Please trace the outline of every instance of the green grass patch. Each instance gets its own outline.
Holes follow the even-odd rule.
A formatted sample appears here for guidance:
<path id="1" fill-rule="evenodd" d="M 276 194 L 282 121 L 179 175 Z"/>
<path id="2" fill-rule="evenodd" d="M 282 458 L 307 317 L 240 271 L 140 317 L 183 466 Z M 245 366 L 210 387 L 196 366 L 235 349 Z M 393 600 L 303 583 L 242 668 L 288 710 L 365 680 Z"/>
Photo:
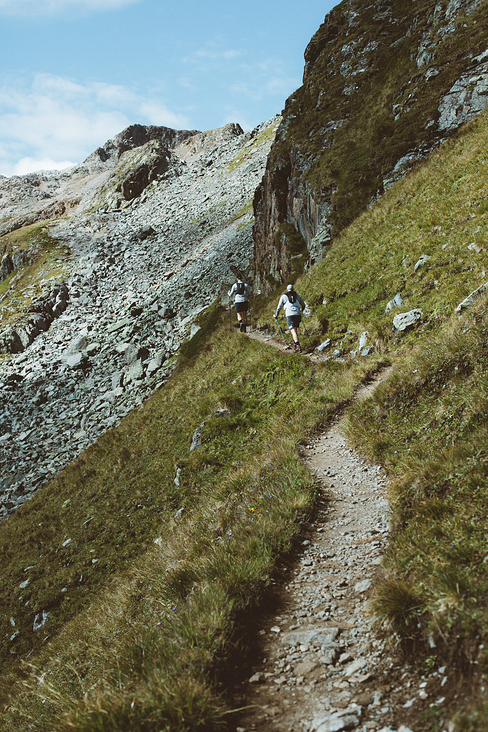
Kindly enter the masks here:
<path id="1" fill-rule="evenodd" d="M 149 730 L 219 729 L 225 707 L 215 687 L 217 665 L 229 652 L 237 610 L 258 604 L 280 555 L 289 550 L 315 499 L 315 483 L 297 458 L 297 443 L 351 395 L 355 384 L 366 374 L 366 366 L 314 365 L 297 355 L 285 355 L 228 330 L 226 312 L 214 305 L 201 319 L 201 330 L 183 347 L 179 365 L 169 382 L 147 402 L 85 452 L 0 527 L 0 550 L 3 556 L 0 596 L 2 607 L 0 697 L 6 710 L 2 729 L 6 732 L 30 724 L 32 729 L 123 730 L 130 728 Z M 201 446 L 189 450 L 195 429 L 201 429 Z M 46 625 L 33 632 L 35 620 Z"/>
<path id="2" fill-rule="evenodd" d="M 253 210 L 253 202 L 251 201 L 241 208 L 237 214 L 233 217 L 232 221 L 236 221 L 244 216 L 246 216 L 250 214 Z"/>

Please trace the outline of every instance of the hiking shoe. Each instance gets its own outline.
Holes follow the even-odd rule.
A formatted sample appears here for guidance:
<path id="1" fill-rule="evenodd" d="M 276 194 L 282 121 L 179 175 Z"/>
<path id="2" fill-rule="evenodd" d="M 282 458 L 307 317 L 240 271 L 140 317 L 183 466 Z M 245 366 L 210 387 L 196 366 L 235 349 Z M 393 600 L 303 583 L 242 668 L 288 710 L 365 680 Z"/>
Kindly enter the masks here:
<path id="1" fill-rule="evenodd" d="M 294 346 L 294 350 L 301 353 L 302 351 L 302 349 L 299 343 L 300 342 L 295 342 Z"/>

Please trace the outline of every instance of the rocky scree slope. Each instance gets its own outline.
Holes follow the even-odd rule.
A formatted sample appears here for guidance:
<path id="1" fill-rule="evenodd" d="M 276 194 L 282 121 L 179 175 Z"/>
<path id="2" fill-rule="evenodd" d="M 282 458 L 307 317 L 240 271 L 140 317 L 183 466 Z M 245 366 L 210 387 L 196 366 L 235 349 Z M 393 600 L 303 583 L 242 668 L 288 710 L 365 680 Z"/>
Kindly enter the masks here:
<path id="1" fill-rule="evenodd" d="M 409 169 L 488 105 L 488 44 L 486 38 L 488 5 L 480 0 L 419 0 L 413 3 L 402 0 L 383 0 L 373 3 L 365 0 L 341 3 L 329 13 L 306 49 L 303 85 L 287 101 L 263 179 L 254 199 L 256 286 L 268 292 L 321 259 L 332 238 Z"/>
<path id="2" fill-rule="evenodd" d="M 91 177 L 81 194 L 97 202 L 92 210 L 43 224 L 43 233 L 70 255 L 60 265 L 61 278 L 44 273 L 42 282 L 33 283 L 44 292 L 28 306 L 29 312 L 0 334 L 4 357 L 0 365 L 0 517 L 5 517 L 105 431 L 112 427 L 163 383 L 174 366 L 173 356 L 183 341 L 199 331 L 194 319 L 233 281 L 233 271 L 250 269 L 252 254 L 252 195 L 261 177 L 278 119 L 274 119 L 245 134 L 237 125 L 194 135 L 173 133 L 178 144 L 163 152 L 167 165 L 139 194 L 128 200 L 116 192 L 121 179 L 135 179 L 142 166 L 154 163 L 154 139 L 119 156 L 119 164 L 95 183 Z M 17 290 L 22 268 L 3 283 L 0 305 L 1 322 L 9 321 L 24 293 Z M 110 155 L 134 129 L 130 128 L 100 149 Z M 18 214 L 24 205 L 22 200 L 16 209 L 17 184 L 16 180 L 5 208 Z M 10 235 L 0 238 L 4 252 Z M 16 250 L 4 257 L 16 258 Z M 88 161 L 101 155 L 98 150 Z M 138 162 L 131 167 L 126 159 Z"/>

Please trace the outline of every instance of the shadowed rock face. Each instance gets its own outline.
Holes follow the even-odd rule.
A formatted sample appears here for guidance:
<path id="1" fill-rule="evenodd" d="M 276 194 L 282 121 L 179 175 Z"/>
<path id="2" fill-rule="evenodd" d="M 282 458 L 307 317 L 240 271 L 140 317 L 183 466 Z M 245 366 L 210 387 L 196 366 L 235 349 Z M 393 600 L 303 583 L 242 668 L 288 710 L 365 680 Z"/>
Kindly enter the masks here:
<path id="1" fill-rule="evenodd" d="M 254 199 L 255 221 L 254 226 L 256 286 L 269 292 L 320 259 L 332 238 L 390 186 L 463 124 L 488 106 L 488 42 L 486 38 L 488 5 L 480 0 L 424 0 L 420 2 L 355 0 L 339 5 L 330 12 L 306 49 L 303 86 L 288 99 L 263 179 Z"/>

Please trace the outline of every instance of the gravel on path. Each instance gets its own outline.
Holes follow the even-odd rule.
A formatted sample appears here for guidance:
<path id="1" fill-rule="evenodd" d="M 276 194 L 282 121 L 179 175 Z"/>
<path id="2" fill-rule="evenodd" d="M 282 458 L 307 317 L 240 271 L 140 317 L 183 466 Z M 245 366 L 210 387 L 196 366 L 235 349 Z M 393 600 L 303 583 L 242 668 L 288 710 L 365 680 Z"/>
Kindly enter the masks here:
<path id="1" fill-rule="evenodd" d="M 318 510 L 297 562 L 283 586 L 275 588 L 280 599 L 278 612 L 262 619 L 258 642 L 260 657 L 243 685 L 238 699 L 241 710 L 235 723 L 236 732 L 277 732 L 336 732 L 341 730 L 407 732 L 421 730 L 415 723 L 421 713 L 443 702 L 442 687 L 446 682 L 446 668 L 432 669 L 426 677 L 410 666 L 406 666 L 397 650 L 378 634 L 371 613 L 371 602 L 375 585 L 382 572 L 382 555 L 388 539 L 389 525 L 388 482 L 383 469 L 368 462 L 349 446 L 341 429 L 346 418 L 343 414 L 326 430 L 312 438 L 302 449 L 302 459 L 316 477 L 321 493 Z M 361 388 L 355 398 L 365 398 L 386 375 L 384 371 L 370 384 Z M 446 720 L 446 732 L 451 728 Z"/>

